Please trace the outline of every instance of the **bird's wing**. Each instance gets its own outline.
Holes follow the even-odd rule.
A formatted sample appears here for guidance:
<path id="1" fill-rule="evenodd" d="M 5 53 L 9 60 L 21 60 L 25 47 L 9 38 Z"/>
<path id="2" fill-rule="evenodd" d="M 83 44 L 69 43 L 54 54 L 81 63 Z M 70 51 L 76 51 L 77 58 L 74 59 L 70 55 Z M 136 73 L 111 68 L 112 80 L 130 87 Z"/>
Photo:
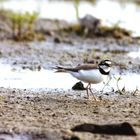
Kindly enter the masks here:
<path id="1" fill-rule="evenodd" d="M 78 72 L 80 70 L 87 70 L 96 69 L 97 67 L 97 65 L 95 64 L 86 64 L 82 65 L 79 65 L 74 68 L 66 68 L 57 66 L 55 69 L 58 70 L 55 72 L 67 72 L 71 71 L 74 72 Z"/>

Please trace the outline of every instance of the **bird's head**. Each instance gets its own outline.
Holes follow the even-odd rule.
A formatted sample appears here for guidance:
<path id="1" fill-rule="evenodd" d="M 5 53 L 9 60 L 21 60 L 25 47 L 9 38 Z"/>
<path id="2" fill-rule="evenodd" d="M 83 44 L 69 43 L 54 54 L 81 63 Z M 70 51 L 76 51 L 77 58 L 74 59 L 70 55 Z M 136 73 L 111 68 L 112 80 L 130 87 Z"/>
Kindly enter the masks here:
<path id="1" fill-rule="evenodd" d="M 108 75 L 110 72 L 112 64 L 112 61 L 107 59 L 106 60 L 102 60 L 98 65 L 100 72 L 105 75 Z"/>

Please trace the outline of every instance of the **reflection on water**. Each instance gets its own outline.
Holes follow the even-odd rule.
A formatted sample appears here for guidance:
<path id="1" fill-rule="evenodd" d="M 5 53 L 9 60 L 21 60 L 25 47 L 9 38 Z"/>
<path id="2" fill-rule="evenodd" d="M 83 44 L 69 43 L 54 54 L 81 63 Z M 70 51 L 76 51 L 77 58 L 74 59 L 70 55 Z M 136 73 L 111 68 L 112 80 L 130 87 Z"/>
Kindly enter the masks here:
<path id="1" fill-rule="evenodd" d="M 49 70 L 45 70 L 43 69 L 40 71 L 23 70 L 18 68 L 13 70 L 12 69 L 9 65 L 0 64 L 0 87 L 10 88 L 29 89 L 35 90 L 36 89 L 59 89 L 67 90 L 71 88 L 78 80 L 74 78 L 69 74 L 65 73 L 54 73 L 54 71 Z M 138 74 L 129 73 L 126 75 L 121 75 L 121 76 L 122 80 L 119 81 L 119 85 L 120 89 L 124 87 L 125 85 L 126 90 L 130 90 L 134 91 L 136 88 L 137 87 L 140 91 L 140 81 L 139 83 L 140 75 Z M 102 90 L 104 84 L 102 83 L 91 86 L 97 90 Z M 114 79 L 113 78 L 109 84 L 109 87 L 112 87 L 117 90 L 116 84 L 116 80 Z M 115 77 L 119 77 L 120 75 L 115 75 Z"/>
<path id="2" fill-rule="evenodd" d="M 135 4 L 131 2 L 129 2 L 121 4 L 116 1 L 106 0 L 96 0 L 98 1 L 94 4 L 87 1 L 80 1 L 79 6 L 79 16 L 82 17 L 86 15 L 86 14 L 90 14 L 98 18 L 102 19 L 103 24 L 111 25 L 114 24 L 119 23 L 120 26 L 128 29 L 132 31 L 134 36 L 135 35 L 140 35 L 140 27 L 139 29 L 140 18 L 139 13 L 140 15 L 140 8 Z M 43 18 L 59 19 L 63 19 L 68 21 L 71 22 L 75 22 L 76 20 L 76 15 L 74 7 L 74 2 L 70 1 L 58 1 L 38 0 L 13 0 L 9 0 L 11 1 L 7 1 L 1 2 L 0 7 L 6 8 L 7 9 L 11 9 L 15 11 L 19 11 L 22 12 L 27 11 L 31 12 L 33 11 L 37 11 L 40 13 L 40 17 Z"/>

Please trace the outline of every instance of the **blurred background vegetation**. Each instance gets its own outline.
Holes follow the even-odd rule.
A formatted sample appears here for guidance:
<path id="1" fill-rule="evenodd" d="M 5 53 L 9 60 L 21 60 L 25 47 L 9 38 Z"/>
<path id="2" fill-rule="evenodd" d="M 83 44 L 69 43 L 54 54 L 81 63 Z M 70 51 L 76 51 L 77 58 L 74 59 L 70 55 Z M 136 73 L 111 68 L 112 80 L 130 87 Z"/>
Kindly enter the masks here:
<path id="1" fill-rule="evenodd" d="M 55 1 L 49 0 L 43 1 L 40 0 L 40 2 L 36 0 L 30 1 L 9 0 L 0 0 L 0 38 L 9 38 L 13 39 L 17 41 L 26 40 L 31 40 L 38 39 L 40 40 L 45 39 L 44 34 L 45 33 L 49 31 L 44 31 L 44 27 L 48 20 L 50 14 L 50 20 L 51 19 L 55 21 L 54 22 L 57 26 L 59 30 L 68 33 L 74 32 L 78 35 L 85 36 L 83 37 L 100 36 L 112 36 L 116 38 L 120 38 L 127 37 L 131 36 L 131 32 L 130 30 L 126 28 L 124 30 L 123 26 L 126 25 L 116 16 L 116 19 L 112 26 L 109 26 L 102 23 L 102 19 L 99 17 L 94 16 L 94 12 L 95 12 L 95 15 L 99 15 L 103 14 L 103 9 L 98 9 L 100 8 L 99 6 L 103 4 L 102 2 L 106 2 L 106 1 L 110 2 L 119 3 L 118 11 L 120 10 L 119 8 L 123 6 L 127 7 L 127 5 L 133 7 L 131 6 L 138 5 L 135 7 L 137 11 L 139 8 L 140 0 L 116 0 L 118 1 L 108 0 L 76 0 L 70 1 L 72 0 L 59 0 Z M 62 28 L 62 22 L 58 24 L 57 25 L 56 21 L 59 20 L 59 12 L 63 15 L 67 15 L 66 19 L 65 19 L 69 24 L 69 26 L 63 26 Z M 52 5 L 56 5 L 56 10 L 51 13 L 49 11 L 49 10 L 46 5 L 46 10 L 42 11 L 44 4 L 48 4 L 51 9 Z M 42 19 L 42 21 L 46 20 L 46 23 L 43 22 L 44 26 L 40 27 L 39 33 L 36 29 L 40 26 L 40 22 L 36 23 L 40 19 Z M 83 5 L 87 5 L 84 10 L 87 11 L 86 15 L 84 17 L 83 14 L 84 11 L 79 10 Z M 96 7 L 98 2 L 98 7 L 96 11 L 92 12 L 91 13 L 91 9 L 87 9 L 90 7 L 88 5 L 93 6 L 93 10 Z M 71 12 L 67 13 L 65 11 L 64 4 L 67 5 L 67 8 L 73 6 L 73 10 L 71 7 L 69 10 Z M 78 20 L 73 22 L 73 21 L 69 22 L 70 17 L 71 13 L 75 13 L 72 18 Z M 41 13 L 42 13 L 47 16 L 45 17 L 41 17 Z M 54 18 L 51 17 L 51 15 L 55 16 L 56 18 L 58 14 L 58 19 Z M 24 3 L 28 4 L 26 10 L 26 6 L 22 5 Z M 134 24 L 130 27 L 135 28 L 136 28 Z M 12 6 L 8 3 L 11 2 L 13 1 Z M 113 10 L 111 14 L 115 16 L 115 15 Z M 34 5 L 36 5 L 36 9 L 33 9 Z M 55 3 L 59 1 L 61 1 L 61 3 Z M 20 5 L 23 9 L 19 9 Z M 107 21 L 108 23 L 110 22 L 111 24 L 111 21 Z M 50 29 L 52 26 L 54 25 L 50 25 Z M 49 30 L 49 27 L 46 29 Z M 123 25 L 122 27 L 121 25 L 122 23 Z M 104 7 L 106 6 L 105 4 Z M 132 17 L 127 17 L 130 18 Z M 60 28 L 61 25 L 61 30 Z"/>

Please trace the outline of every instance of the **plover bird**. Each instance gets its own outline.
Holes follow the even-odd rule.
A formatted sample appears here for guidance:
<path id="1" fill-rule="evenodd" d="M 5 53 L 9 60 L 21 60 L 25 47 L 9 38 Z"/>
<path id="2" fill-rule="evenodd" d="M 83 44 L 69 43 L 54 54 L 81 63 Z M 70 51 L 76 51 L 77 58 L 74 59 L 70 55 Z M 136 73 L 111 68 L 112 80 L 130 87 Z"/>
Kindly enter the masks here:
<path id="1" fill-rule="evenodd" d="M 111 60 L 103 60 L 98 64 L 88 64 L 78 65 L 77 67 L 71 68 L 60 67 L 58 66 L 54 69 L 58 70 L 55 72 L 66 72 L 70 73 L 73 77 L 77 78 L 77 79 L 86 83 L 88 83 L 86 87 L 87 95 L 89 99 L 89 90 L 93 95 L 94 99 L 97 100 L 94 95 L 91 89 L 91 84 L 96 84 L 101 82 L 105 79 L 103 78 L 110 75 L 109 74 L 111 69 L 112 64 Z"/>

